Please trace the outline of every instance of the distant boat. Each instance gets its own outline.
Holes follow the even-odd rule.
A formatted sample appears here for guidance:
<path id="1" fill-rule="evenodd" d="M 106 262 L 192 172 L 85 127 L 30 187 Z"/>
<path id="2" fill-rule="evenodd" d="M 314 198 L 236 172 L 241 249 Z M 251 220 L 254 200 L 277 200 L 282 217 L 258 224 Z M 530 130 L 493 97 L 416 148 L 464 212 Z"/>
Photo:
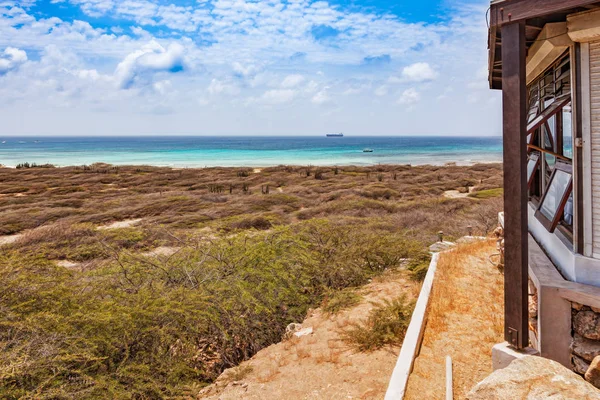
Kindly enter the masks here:
<path id="1" fill-rule="evenodd" d="M 331 134 L 326 134 L 327 137 L 342 137 L 345 135 L 342 133 L 329 133 Z"/>
<path id="2" fill-rule="evenodd" d="M 5 144 L 6 142 L 7 141 L 2 141 L 2 144 Z"/>
<path id="3" fill-rule="evenodd" d="M 363 148 L 363 152 L 367 153 L 371 153 L 375 151 L 374 150 L 369 148 L 365 148 L 364 150 Z"/>

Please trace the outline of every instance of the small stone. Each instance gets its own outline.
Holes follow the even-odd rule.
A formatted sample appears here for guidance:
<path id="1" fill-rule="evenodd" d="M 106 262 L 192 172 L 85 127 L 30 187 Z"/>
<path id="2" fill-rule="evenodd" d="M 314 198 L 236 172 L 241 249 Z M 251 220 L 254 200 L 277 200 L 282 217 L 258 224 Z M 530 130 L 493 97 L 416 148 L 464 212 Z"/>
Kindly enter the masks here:
<path id="1" fill-rule="evenodd" d="M 575 316 L 573 320 L 573 328 L 577 334 L 589 339 L 596 340 L 600 340 L 600 316 L 592 311 L 579 311 Z"/>
<path id="2" fill-rule="evenodd" d="M 573 339 L 571 343 L 571 349 L 572 353 L 582 358 L 588 362 L 592 362 L 597 356 L 600 356 L 600 342 L 592 340 L 587 339 L 577 334 L 575 334 Z"/>
<path id="3" fill-rule="evenodd" d="M 579 303 L 575 302 L 570 303 L 572 304 L 572 308 L 579 311 L 580 310 L 583 308 L 583 305 Z"/>
<path id="4" fill-rule="evenodd" d="M 585 373 L 585 380 L 589 382 L 596 387 L 600 389 L 600 356 L 596 356 Z"/>
<path id="5" fill-rule="evenodd" d="M 248 387 L 248 383 L 245 383 L 240 386 L 245 389 Z"/>
<path id="6" fill-rule="evenodd" d="M 299 337 L 300 337 L 312 334 L 313 333 L 313 329 L 312 327 L 308 327 L 300 330 L 294 333 L 294 336 Z"/>
<path id="7" fill-rule="evenodd" d="M 533 319 L 535 319 L 536 318 L 538 314 L 537 305 L 536 303 L 530 301 L 529 304 L 528 310 L 529 312 L 529 317 Z"/>
<path id="8" fill-rule="evenodd" d="M 575 355 L 572 355 L 572 361 L 573 371 L 581 375 L 584 375 L 587 371 L 590 365 L 590 364 L 581 358 Z"/>

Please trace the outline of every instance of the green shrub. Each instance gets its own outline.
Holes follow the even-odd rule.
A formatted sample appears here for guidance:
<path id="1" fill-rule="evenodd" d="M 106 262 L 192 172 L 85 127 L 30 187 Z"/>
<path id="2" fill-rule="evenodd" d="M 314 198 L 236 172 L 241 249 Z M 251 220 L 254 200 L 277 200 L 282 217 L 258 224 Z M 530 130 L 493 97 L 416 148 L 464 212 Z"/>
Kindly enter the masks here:
<path id="1" fill-rule="evenodd" d="M 481 199 L 485 199 L 503 196 L 503 188 L 493 188 L 495 189 L 490 189 L 478 191 L 475 192 L 470 194 L 469 196 L 475 198 Z"/>
<path id="2" fill-rule="evenodd" d="M 335 314 L 345 309 L 350 308 L 358 304 L 361 299 L 361 295 L 357 294 L 355 290 L 349 289 L 343 289 L 345 290 L 334 291 L 327 294 L 324 301 L 322 306 L 322 310 L 327 314 Z"/>
<path id="3" fill-rule="evenodd" d="M 386 301 L 377 305 L 370 313 L 366 321 L 362 324 L 355 324 L 343 333 L 344 340 L 355 347 L 359 351 L 372 351 L 383 347 L 387 345 L 400 345 L 402 342 L 410 321 L 414 304 L 406 300 L 406 296 L 403 295 L 391 301 Z"/>

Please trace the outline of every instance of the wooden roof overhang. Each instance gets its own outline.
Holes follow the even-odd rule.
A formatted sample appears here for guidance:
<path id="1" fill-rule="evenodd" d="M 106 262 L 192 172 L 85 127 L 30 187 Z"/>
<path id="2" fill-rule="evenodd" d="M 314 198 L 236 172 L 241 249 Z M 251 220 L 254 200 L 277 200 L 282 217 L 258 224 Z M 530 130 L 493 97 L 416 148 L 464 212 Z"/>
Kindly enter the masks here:
<path id="1" fill-rule="evenodd" d="M 547 23 L 566 21 L 566 16 L 573 13 L 600 7 L 600 2 L 596 0 L 495 0 L 491 2 L 489 13 L 489 35 L 488 39 L 489 59 L 489 84 L 491 89 L 502 89 L 502 59 L 501 55 L 502 39 L 501 27 L 510 22 L 525 21 L 526 48 L 529 49 Z"/>

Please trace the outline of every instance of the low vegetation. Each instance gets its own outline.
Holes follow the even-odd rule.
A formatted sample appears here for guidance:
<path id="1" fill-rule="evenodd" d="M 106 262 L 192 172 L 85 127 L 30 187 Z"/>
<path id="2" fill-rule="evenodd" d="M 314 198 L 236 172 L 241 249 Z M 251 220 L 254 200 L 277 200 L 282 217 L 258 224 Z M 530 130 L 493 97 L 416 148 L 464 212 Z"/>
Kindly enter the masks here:
<path id="1" fill-rule="evenodd" d="M 370 351 L 375 350 L 387 345 L 400 345 L 408 328 L 414 304 L 406 299 L 406 295 L 402 295 L 395 299 L 379 304 L 371 311 L 369 317 L 361 324 L 356 324 L 342 333 L 345 341 L 354 346 L 360 351 Z"/>
<path id="2" fill-rule="evenodd" d="M 50 168 L 35 166 L 0 170 L 0 235 L 21 235 L 0 249 L 0 399 L 153 399 L 192 396 L 221 373 L 282 338 L 289 323 L 303 321 L 308 309 L 321 305 L 331 314 L 357 303 L 358 297 L 353 290 L 386 270 L 407 267 L 418 281 L 430 259 L 426 247 L 436 240 L 438 231 L 443 230 L 449 239 L 465 235 L 469 225 L 480 235 L 488 232 L 502 203 L 499 197 L 445 199 L 442 192 L 466 186 L 495 186 L 502 182 L 499 165 L 478 165 L 470 167 L 399 166 L 311 168 L 282 166 L 255 171 L 241 168 L 174 169 L 149 167 L 114 167 L 100 164 L 86 167 Z M 353 328 L 351 335 L 360 350 L 369 350 L 401 339 L 405 317 L 410 318 L 411 305 L 400 300 L 380 307 L 363 326 Z"/>

